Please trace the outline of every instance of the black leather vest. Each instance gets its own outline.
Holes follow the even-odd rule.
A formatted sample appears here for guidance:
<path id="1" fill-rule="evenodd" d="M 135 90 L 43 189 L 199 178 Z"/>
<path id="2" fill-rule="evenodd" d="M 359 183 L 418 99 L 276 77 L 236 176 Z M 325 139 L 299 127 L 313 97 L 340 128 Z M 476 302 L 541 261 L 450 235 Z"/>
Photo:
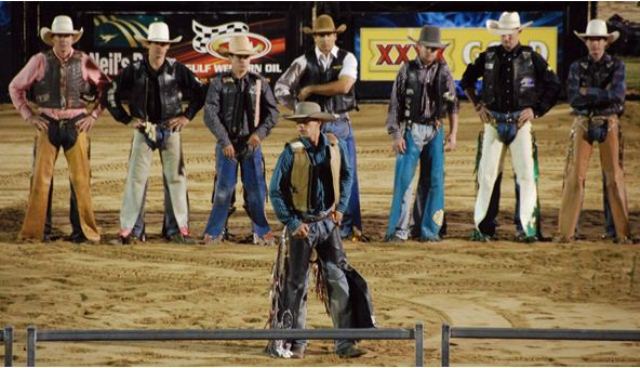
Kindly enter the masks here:
<path id="1" fill-rule="evenodd" d="M 86 108 L 86 101 L 91 99 L 90 95 L 92 90 L 91 85 L 82 78 L 82 59 L 83 53 L 76 50 L 66 62 L 62 63 L 55 55 L 52 49 L 43 53 L 46 60 L 46 64 L 44 78 L 33 85 L 32 89 L 33 97 L 39 107 L 64 109 L 65 108 Z"/>
<path id="2" fill-rule="evenodd" d="M 347 51 L 340 49 L 338 51 L 337 57 L 333 59 L 329 68 L 323 71 L 315 52 L 315 48 L 305 53 L 307 65 L 301 76 L 299 86 L 300 89 L 309 85 L 324 84 L 338 80 L 339 73 L 342 69 L 344 60 L 347 55 Z M 325 96 L 313 94 L 308 97 L 306 101 L 316 102 L 322 107 L 322 111 L 337 114 L 347 112 L 356 108 L 357 106 L 355 95 L 355 84 L 347 94 L 341 94 L 333 96 Z M 295 93 L 298 94 L 299 90 Z"/>
<path id="3" fill-rule="evenodd" d="M 158 74 L 158 84 L 159 88 L 161 109 L 160 118 L 162 122 L 180 115 L 183 113 L 181 104 L 182 94 L 180 90 L 175 76 L 176 64 L 175 59 L 167 58 L 162 73 Z M 149 79 L 149 75 L 147 70 L 146 61 L 138 61 L 132 64 L 134 71 L 134 78 L 130 98 L 129 108 L 132 116 L 144 119 L 148 117 L 147 108 L 147 95 Z"/>
<path id="4" fill-rule="evenodd" d="M 420 65 L 416 59 L 410 61 L 407 70 L 407 77 L 404 88 L 401 89 L 401 95 L 399 101 L 402 116 L 399 118 L 403 121 L 418 123 L 422 123 L 423 115 L 423 94 L 425 90 L 425 86 L 419 81 L 419 73 Z M 435 61 L 438 63 L 433 83 L 429 86 L 427 86 L 429 95 L 433 100 L 435 107 L 433 114 L 434 117 L 439 118 L 446 115 L 446 111 L 443 107 L 446 102 L 443 94 L 448 90 L 446 74 L 441 72 L 444 61 Z"/>
<path id="5" fill-rule="evenodd" d="M 513 90 L 515 94 L 514 100 L 519 108 L 535 106 L 537 97 L 537 91 L 535 71 L 532 59 L 533 49 L 528 46 L 521 46 L 520 53 L 513 60 Z M 483 100 L 486 105 L 490 105 L 496 100 L 496 90 L 501 84 L 499 80 L 500 76 L 499 67 L 500 61 L 498 60 L 497 51 L 501 46 L 492 46 L 486 51 L 485 64 L 483 79 Z"/>
<path id="6" fill-rule="evenodd" d="M 620 60 L 614 57 L 610 56 L 610 60 L 605 61 L 598 63 L 590 62 L 587 55 L 578 61 L 579 67 L 579 82 L 580 87 L 593 87 L 603 89 L 609 88 L 613 80 L 613 76 L 614 72 L 619 65 Z M 593 115 L 609 115 L 616 114 L 620 115 L 624 110 L 624 105 L 617 103 L 604 103 L 600 105 L 594 105 L 588 110 Z"/>
<path id="7" fill-rule="evenodd" d="M 260 76 L 252 72 L 248 72 L 246 76 L 248 83 L 243 92 L 239 91 L 238 87 L 237 80 L 233 78 L 231 72 L 225 72 L 220 75 L 222 86 L 221 96 L 222 116 L 222 121 L 229 134 L 231 139 L 237 138 L 242 129 L 245 113 L 246 113 L 250 134 L 257 128 L 254 125 L 256 100 L 259 92 L 257 90 L 256 83 Z M 266 81 L 261 82 L 266 84 Z"/>

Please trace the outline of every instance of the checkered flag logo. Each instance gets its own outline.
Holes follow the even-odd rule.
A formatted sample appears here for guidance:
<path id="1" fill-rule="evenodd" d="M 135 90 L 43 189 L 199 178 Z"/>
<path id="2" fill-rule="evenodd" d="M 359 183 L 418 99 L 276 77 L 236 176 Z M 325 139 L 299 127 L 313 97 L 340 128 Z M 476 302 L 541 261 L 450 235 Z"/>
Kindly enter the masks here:
<path id="1" fill-rule="evenodd" d="M 219 26 L 211 27 L 203 25 L 194 20 L 192 22 L 192 28 L 196 36 L 192 39 L 192 45 L 194 50 L 200 53 L 211 53 L 209 46 L 213 40 L 222 36 L 237 33 L 249 33 L 249 27 L 247 24 L 240 22 L 231 22 Z"/>

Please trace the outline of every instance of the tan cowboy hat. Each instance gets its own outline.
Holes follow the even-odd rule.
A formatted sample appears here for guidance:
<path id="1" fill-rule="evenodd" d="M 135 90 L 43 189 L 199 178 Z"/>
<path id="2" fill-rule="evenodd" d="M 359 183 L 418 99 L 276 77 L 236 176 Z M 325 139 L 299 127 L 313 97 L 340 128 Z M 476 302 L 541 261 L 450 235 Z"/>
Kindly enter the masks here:
<path id="1" fill-rule="evenodd" d="M 148 34 L 146 38 L 139 35 L 134 35 L 135 39 L 143 45 L 143 46 L 148 48 L 150 42 L 169 43 L 171 44 L 179 42 L 182 40 L 182 36 L 180 36 L 170 39 L 169 34 L 169 28 L 167 24 L 163 22 L 154 22 L 149 25 L 147 34 Z"/>
<path id="2" fill-rule="evenodd" d="M 486 27 L 491 33 L 499 35 L 504 35 L 511 34 L 522 29 L 527 27 L 533 23 L 532 21 L 522 24 L 520 22 L 520 18 L 518 12 L 503 12 L 500 17 L 498 21 L 492 20 L 491 19 L 486 21 Z"/>
<path id="3" fill-rule="evenodd" d="M 73 43 L 76 43 L 81 37 L 83 33 L 83 29 L 75 30 L 73 27 L 73 23 L 72 19 L 68 16 L 64 15 L 59 15 L 54 18 L 51 28 L 43 27 L 40 31 L 40 36 L 44 43 L 50 46 L 54 45 L 53 44 L 52 39 L 55 34 L 73 35 Z"/>
<path id="4" fill-rule="evenodd" d="M 245 34 L 238 34 L 231 37 L 228 42 L 228 47 L 220 46 L 216 51 L 217 53 L 226 58 L 228 58 L 232 55 L 239 55 L 254 56 L 260 52 L 260 46 L 254 47 L 248 36 Z"/>
<path id="5" fill-rule="evenodd" d="M 306 34 L 331 33 L 343 33 L 346 29 L 346 25 L 342 24 L 336 29 L 334 22 L 331 16 L 324 14 L 317 17 L 313 23 L 313 28 L 303 27 L 303 32 Z"/>
<path id="6" fill-rule="evenodd" d="M 408 35 L 408 38 L 415 43 L 419 43 L 427 47 L 444 48 L 449 45 L 441 43 L 440 33 L 440 29 L 436 26 L 424 25 L 421 30 L 419 39 L 417 40 Z"/>
<path id="7" fill-rule="evenodd" d="M 585 33 L 580 33 L 574 30 L 575 35 L 585 42 L 589 38 L 594 38 L 598 37 L 607 38 L 607 43 L 611 44 L 619 38 L 620 34 L 618 31 L 608 33 L 606 22 L 602 20 L 598 19 L 592 19 L 588 24 Z"/>
<path id="8" fill-rule="evenodd" d="M 321 106 L 314 102 L 308 102 L 304 101 L 306 102 L 301 102 L 296 105 L 294 114 L 288 115 L 284 115 L 283 117 L 288 120 L 295 121 L 296 123 L 300 123 L 311 120 L 317 120 L 321 122 L 326 122 L 335 120 L 335 117 L 331 114 L 321 111 Z"/>

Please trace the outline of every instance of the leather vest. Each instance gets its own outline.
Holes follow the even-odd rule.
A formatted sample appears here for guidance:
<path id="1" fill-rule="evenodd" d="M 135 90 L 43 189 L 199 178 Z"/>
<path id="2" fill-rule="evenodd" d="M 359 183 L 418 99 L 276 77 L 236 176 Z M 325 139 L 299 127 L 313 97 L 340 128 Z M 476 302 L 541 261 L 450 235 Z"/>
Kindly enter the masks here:
<path id="1" fill-rule="evenodd" d="M 404 88 L 401 88 L 401 94 L 399 103 L 402 113 L 400 120 L 410 123 L 423 123 L 423 94 L 426 89 L 424 85 L 419 81 L 419 73 L 420 65 L 416 59 L 409 62 Z M 446 74 L 442 72 L 442 65 L 445 61 L 437 61 L 438 64 L 433 83 L 429 87 L 430 97 L 434 99 L 435 110 L 433 116 L 437 118 L 443 117 L 446 112 L 443 107 L 446 102 L 443 94 L 448 90 Z"/>
<path id="2" fill-rule="evenodd" d="M 535 106 L 537 98 L 537 91 L 535 70 L 532 59 L 533 49 L 528 46 L 521 46 L 520 53 L 512 60 L 513 72 L 513 84 L 512 89 L 515 94 L 514 100 L 519 108 Z M 500 88 L 501 84 L 499 80 L 500 76 L 499 66 L 500 62 L 498 59 L 497 51 L 501 46 L 494 46 L 487 49 L 486 53 L 483 80 L 483 100 L 486 105 L 490 105 L 496 100 L 496 88 Z"/>
<path id="3" fill-rule="evenodd" d="M 294 154 L 291 176 L 291 195 L 295 210 L 304 213 L 313 208 L 310 202 L 310 196 L 311 180 L 313 180 L 313 168 L 307 152 L 300 138 L 296 138 L 288 143 Z M 328 132 L 326 136 L 329 142 L 328 148 L 329 152 L 334 202 L 334 209 L 337 205 L 340 197 L 340 178 L 341 158 L 338 137 Z"/>
<path id="4" fill-rule="evenodd" d="M 43 52 L 46 62 L 45 71 L 43 79 L 35 83 L 32 88 L 33 97 L 39 107 L 63 109 L 68 108 L 85 108 L 88 101 L 95 97 L 95 91 L 89 83 L 82 78 L 82 61 L 83 53 L 79 51 L 75 50 L 67 62 L 61 63 L 52 50 Z"/>
<path id="5" fill-rule="evenodd" d="M 614 72 L 619 65 L 620 60 L 612 56 L 606 61 L 599 63 L 589 62 L 588 55 L 578 60 L 579 66 L 579 83 L 580 87 L 593 87 L 603 89 L 609 88 L 613 80 L 613 76 Z M 617 103 L 603 103 L 605 104 L 591 106 L 589 112 L 593 115 L 597 115 L 606 116 L 615 114 L 620 115 L 624 109 L 624 105 Z"/>
<path id="6" fill-rule="evenodd" d="M 245 113 L 246 113 L 250 134 L 254 131 L 257 126 L 256 114 L 257 102 L 259 102 L 259 96 L 261 88 L 262 78 L 257 74 L 251 72 L 247 73 L 248 84 L 244 92 L 239 91 L 238 87 L 237 80 L 233 78 L 231 72 L 224 72 L 220 76 L 222 84 L 221 97 L 222 121 L 231 139 L 236 138 L 242 129 Z"/>
<path id="7" fill-rule="evenodd" d="M 181 103 L 182 94 L 179 88 L 175 74 L 176 68 L 176 60 L 168 57 L 161 73 L 157 75 L 159 89 L 161 110 L 160 114 L 160 118 L 162 122 L 183 114 Z M 146 61 L 138 61 L 132 64 L 134 71 L 134 77 L 129 106 L 132 116 L 144 119 L 148 117 L 147 108 L 147 100 L 149 77 Z"/>
<path id="8" fill-rule="evenodd" d="M 343 67 L 344 60 L 347 55 L 347 51 L 339 48 L 337 57 L 333 59 L 331 64 L 328 69 L 323 71 L 314 49 L 305 53 L 307 65 L 300 78 L 299 89 L 309 85 L 324 84 L 336 81 Z M 342 94 L 331 96 L 325 96 L 313 94 L 308 97 L 306 101 L 316 102 L 322 107 L 322 111 L 337 114 L 347 112 L 356 108 L 357 106 L 355 94 L 355 84 L 347 94 Z M 296 95 L 300 92 L 297 90 Z"/>

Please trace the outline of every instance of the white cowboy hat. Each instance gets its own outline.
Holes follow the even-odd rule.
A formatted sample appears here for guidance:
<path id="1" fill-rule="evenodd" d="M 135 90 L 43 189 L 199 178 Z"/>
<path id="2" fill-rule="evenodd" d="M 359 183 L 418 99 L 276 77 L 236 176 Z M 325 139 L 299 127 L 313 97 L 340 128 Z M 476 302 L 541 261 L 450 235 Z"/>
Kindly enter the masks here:
<path id="1" fill-rule="evenodd" d="M 68 16 L 64 15 L 59 15 L 54 18 L 51 28 L 43 27 L 40 31 L 40 36 L 44 43 L 50 46 L 54 45 L 53 44 L 52 39 L 54 34 L 73 35 L 73 43 L 76 43 L 81 37 L 83 33 L 83 29 L 77 30 L 73 29 L 73 23 L 72 19 Z"/>
<path id="2" fill-rule="evenodd" d="M 169 33 L 169 28 L 167 24 L 163 22 L 154 22 L 149 25 L 148 30 L 148 35 L 146 38 L 139 35 L 135 35 L 135 39 L 139 42 L 145 47 L 149 47 L 148 46 L 150 42 L 171 43 L 176 43 L 182 41 L 182 35 L 170 40 Z"/>
<path id="3" fill-rule="evenodd" d="M 499 20 L 497 21 L 490 19 L 486 21 L 486 27 L 491 33 L 499 35 L 504 35 L 511 34 L 522 29 L 527 27 L 533 23 L 532 21 L 522 24 L 520 22 L 520 18 L 518 12 L 503 12 L 500 16 Z"/>
<path id="4" fill-rule="evenodd" d="M 598 19 L 592 19 L 588 24 L 585 33 L 580 33 L 574 30 L 575 35 L 581 39 L 582 41 L 586 41 L 587 38 L 598 37 L 607 38 L 607 43 L 610 44 L 614 42 L 619 38 L 620 34 L 618 31 L 608 33 L 606 22 L 602 20 Z"/>
<path id="5" fill-rule="evenodd" d="M 217 49 L 216 52 L 226 58 L 228 58 L 232 55 L 240 55 L 253 56 L 257 54 L 261 51 L 261 47 L 259 46 L 254 47 L 248 36 L 245 34 L 236 34 L 229 38 L 228 45 L 227 47 L 222 46 Z"/>

